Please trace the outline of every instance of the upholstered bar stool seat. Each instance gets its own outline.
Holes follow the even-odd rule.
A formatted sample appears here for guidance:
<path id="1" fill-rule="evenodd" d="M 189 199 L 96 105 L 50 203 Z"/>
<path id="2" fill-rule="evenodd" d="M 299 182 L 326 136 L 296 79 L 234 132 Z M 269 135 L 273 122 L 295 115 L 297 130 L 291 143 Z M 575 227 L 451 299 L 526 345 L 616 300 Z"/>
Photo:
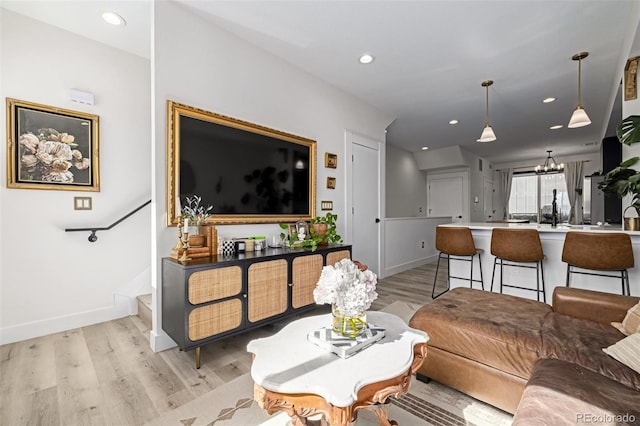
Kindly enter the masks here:
<path id="1" fill-rule="evenodd" d="M 630 237 L 627 233 L 615 232 L 606 233 L 594 232 L 567 232 L 563 246 L 562 261 L 567 263 L 566 287 L 569 287 L 571 274 L 595 275 L 621 279 L 622 294 L 630 295 L 629 278 L 627 268 L 634 268 L 634 256 Z M 589 272 L 574 270 L 576 268 L 601 272 Z"/>
<path id="2" fill-rule="evenodd" d="M 492 232 L 491 247 L 491 254 L 495 256 L 493 270 L 491 285 L 491 292 L 493 288 L 496 266 L 500 264 L 500 293 L 503 293 L 503 287 L 513 288 L 531 291 L 535 291 L 537 300 L 540 301 L 540 294 L 542 294 L 542 301 L 546 303 L 544 275 L 543 263 L 544 255 L 538 231 L 534 229 L 516 229 L 494 228 Z M 534 288 L 504 283 L 504 266 L 509 267 L 530 268 L 536 270 L 536 287 Z"/>
<path id="3" fill-rule="evenodd" d="M 482 273 L 481 254 L 482 250 L 476 248 L 471 231 L 468 227 L 448 227 L 438 226 L 436 229 L 436 248 L 439 252 L 436 271 L 432 291 L 432 298 L 435 299 L 449 290 L 451 283 L 451 278 L 469 281 L 471 289 L 474 282 L 479 282 L 483 291 L 484 289 Z M 444 257 L 446 257 L 448 273 L 447 282 L 447 289 L 435 296 L 435 291 L 440 261 Z M 468 262 L 471 264 L 469 277 L 452 276 L 450 266 L 451 260 Z M 480 279 L 474 279 L 473 268 L 473 259 L 477 254 L 480 271 Z"/>

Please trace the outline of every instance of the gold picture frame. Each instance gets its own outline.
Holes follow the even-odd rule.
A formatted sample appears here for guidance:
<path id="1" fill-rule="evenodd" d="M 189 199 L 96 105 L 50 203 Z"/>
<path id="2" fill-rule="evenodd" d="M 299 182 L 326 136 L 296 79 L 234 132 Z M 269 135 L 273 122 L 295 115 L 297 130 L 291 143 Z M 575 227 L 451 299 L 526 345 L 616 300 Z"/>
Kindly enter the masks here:
<path id="1" fill-rule="evenodd" d="M 82 112 L 64 109 L 11 98 L 6 98 L 7 118 L 7 188 L 28 189 L 82 191 L 100 191 L 99 175 L 99 116 Z"/>
<path id="2" fill-rule="evenodd" d="M 214 206 L 213 213 L 206 221 L 211 224 L 286 223 L 297 219 L 308 220 L 315 216 L 316 192 L 316 141 L 195 107 L 167 100 L 167 179 L 166 194 L 167 226 L 178 224 L 179 204 L 188 194 L 195 193 Z M 256 175 L 246 156 L 239 160 L 237 155 L 230 155 L 231 148 L 237 151 L 242 149 L 237 140 L 244 137 L 253 139 L 260 138 L 262 144 L 288 166 L 287 176 L 301 175 L 302 179 L 296 194 L 304 194 L 305 200 L 297 201 L 291 197 L 290 205 L 296 205 L 299 210 L 288 212 L 240 212 L 230 208 L 224 209 L 227 204 L 220 194 L 229 186 L 228 182 L 239 182 L 245 186 L 263 177 L 269 165 L 264 163 L 264 158 L 257 158 L 264 170 Z M 281 188 L 291 186 L 281 174 L 267 175 L 269 181 L 283 183 L 277 191 L 265 191 L 280 197 L 287 195 Z M 217 175 L 195 179 L 204 186 L 185 191 L 185 182 L 202 172 L 214 171 Z M 227 150 L 214 153 L 209 151 L 215 142 L 226 143 Z M 245 173 L 238 179 L 229 178 L 229 168 Z M 230 194 L 236 199 L 240 199 L 248 192 L 243 188 Z M 305 161 L 299 161 L 294 157 L 299 150 L 305 153 Z M 189 131 L 188 122 L 198 126 L 198 132 Z M 197 134 L 215 135 L 206 139 L 193 137 Z M 214 160 L 224 163 L 225 173 L 221 166 L 212 166 Z M 191 157 L 186 156 L 187 152 L 191 152 Z M 227 136 L 220 136 L 222 131 Z"/>
<path id="3" fill-rule="evenodd" d="M 637 72 L 638 74 L 638 64 L 640 60 L 640 56 L 635 56 L 627 60 L 624 70 L 624 100 L 626 101 L 633 100 L 637 99 L 638 85 Z"/>
<path id="4" fill-rule="evenodd" d="M 336 178 L 334 177 L 327 177 L 327 181 L 326 186 L 328 189 L 335 189 L 336 187 Z"/>
<path id="5" fill-rule="evenodd" d="M 328 168 L 337 168 L 337 163 L 338 159 L 337 154 L 334 154 L 326 152 L 325 155 L 325 167 Z"/>

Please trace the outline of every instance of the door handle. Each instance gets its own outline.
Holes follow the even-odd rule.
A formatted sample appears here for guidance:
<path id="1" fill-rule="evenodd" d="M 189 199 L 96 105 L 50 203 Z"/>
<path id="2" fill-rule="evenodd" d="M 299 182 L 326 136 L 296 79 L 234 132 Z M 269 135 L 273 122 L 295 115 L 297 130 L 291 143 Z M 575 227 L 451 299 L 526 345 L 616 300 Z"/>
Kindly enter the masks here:
<path id="1" fill-rule="evenodd" d="M 380 219 L 378 218 L 376 218 L 375 221 L 375 223 L 380 223 Z"/>
<path id="2" fill-rule="evenodd" d="M 463 217 L 460 215 L 456 217 L 459 218 L 461 219 Z"/>

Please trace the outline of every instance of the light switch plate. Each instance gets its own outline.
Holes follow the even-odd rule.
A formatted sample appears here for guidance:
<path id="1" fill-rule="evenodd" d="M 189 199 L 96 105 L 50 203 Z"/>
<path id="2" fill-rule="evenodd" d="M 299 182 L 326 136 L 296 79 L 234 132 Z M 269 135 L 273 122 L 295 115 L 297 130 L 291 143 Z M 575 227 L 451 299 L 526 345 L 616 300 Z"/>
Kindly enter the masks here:
<path id="1" fill-rule="evenodd" d="M 324 211 L 333 209 L 333 202 L 331 201 L 323 201 L 325 200 L 321 201 L 321 209 Z"/>
<path id="2" fill-rule="evenodd" d="M 74 197 L 74 210 L 92 210 L 92 198 L 90 197 Z"/>

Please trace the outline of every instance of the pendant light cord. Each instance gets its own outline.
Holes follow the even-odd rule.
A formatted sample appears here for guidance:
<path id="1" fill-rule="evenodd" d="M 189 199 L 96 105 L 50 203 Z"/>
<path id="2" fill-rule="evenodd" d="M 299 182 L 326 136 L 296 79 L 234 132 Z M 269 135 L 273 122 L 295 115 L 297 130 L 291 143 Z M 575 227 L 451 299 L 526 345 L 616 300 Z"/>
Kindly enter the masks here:
<path id="1" fill-rule="evenodd" d="M 579 59 L 578 62 L 578 107 L 582 108 L 581 97 L 581 59 Z"/>
<path id="2" fill-rule="evenodd" d="M 486 89 L 486 118 L 485 125 L 489 125 L 489 107 L 488 94 L 488 90 L 489 86 L 487 84 Z"/>

